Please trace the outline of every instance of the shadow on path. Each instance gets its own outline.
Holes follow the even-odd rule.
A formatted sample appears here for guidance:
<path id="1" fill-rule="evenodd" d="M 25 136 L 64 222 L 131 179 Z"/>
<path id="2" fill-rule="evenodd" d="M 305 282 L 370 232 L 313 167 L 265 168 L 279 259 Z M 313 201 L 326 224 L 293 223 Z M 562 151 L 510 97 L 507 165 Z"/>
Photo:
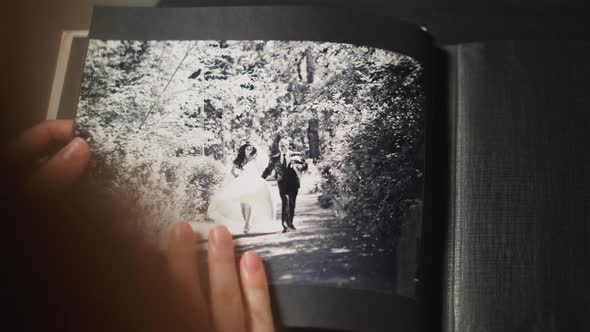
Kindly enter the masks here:
<path id="1" fill-rule="evenodd" d="M 317 194 L 302 194 L 298 198 L 294 224 L 297 230 L 286 233 L 277 232 L 242 235 L 236 236 L 239 251 L 255 250 L 266 262 L 272 282 L 276 284 L 289 283 L 337 286 L 378 290 L 388 292 L 394 292 L 396 287 L 396 272 L 397 258 L 395 252 L 387 239 L 381 239 L 371 234 L 360 232 L 353 226 L 340 222 L 332 210 L 320 208 Z"/>

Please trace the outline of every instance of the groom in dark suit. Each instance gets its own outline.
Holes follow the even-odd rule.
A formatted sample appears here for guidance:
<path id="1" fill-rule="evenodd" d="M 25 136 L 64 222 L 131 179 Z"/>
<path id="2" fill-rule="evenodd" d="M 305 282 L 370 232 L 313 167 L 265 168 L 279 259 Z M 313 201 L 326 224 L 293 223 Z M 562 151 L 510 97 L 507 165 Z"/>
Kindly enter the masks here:
<path id="1" fill-rule="evenodd" d="M 279 146 L 280 153 L 271 157 L 269 163 L 263 173 L 262 178 L 266 179 L 274 169 L 277 181 L 282 204 L 281 220 L 284 234 L 289 229 L 295 230 L 293 223 L 296 202 L 298 191 L 300 187 L 300 173 L 306 170 L 308 166 L 302 155 L 289 149 L 289 143 L 287 139 L 280 139 Z"/>

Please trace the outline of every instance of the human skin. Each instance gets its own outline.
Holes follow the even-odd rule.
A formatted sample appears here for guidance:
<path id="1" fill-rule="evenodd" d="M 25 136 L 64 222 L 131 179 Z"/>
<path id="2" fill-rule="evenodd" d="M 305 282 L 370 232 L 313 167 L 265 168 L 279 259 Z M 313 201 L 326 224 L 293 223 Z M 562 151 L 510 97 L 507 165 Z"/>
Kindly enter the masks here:
<path id="1" fill-rule="evenodd" d="M 46 322 L 40 315 L 36 324 L 67 330 L 61 326 L 67 318 L 54 320 L 52 316 L 59 317 L 63 309 L 67 312 L 81 312 L 88 315 L 73 315 L 69 328 L 76 331 L 82 325 L 85 330 L 109 330 L 109 324 L 128 330 L 142 326 L 142 330 L 153 330 L 162 325 L 177 331 L 236 331 L 265 332 L 274 330 L 267 279 L 263 263 L 255 252 L 247 252 L 242 256 L 237 267 L 232 236 L 224 226 L 216 226 L 209 235 L 207 267 L 199 266 L 198 236 L 187 222 L 176 223 L 171 229 L 167 250 L 164 254 L 144 243 L 137 234 L 126 234 L 120 218 L 124 213 L 114 213 L 118 207 L 108 201 L 105 205 L 90 195 L 95 192 L 75 190 L 76 185 L 85 174 L 91 154 L 87 142 L 80 138 L 73 138 L 72 121 L 46 121 L 24 132 L 1 151 L 5 179 L 12 179 L 4 189 L 14 189 L 15 193 L 3 210 L 8 215 L 16 215 L 19 222 L 10 224 L 8 230 L 15 234 L 12 253 L 16 264 L 11 272 L 19 279 L 26 280 L 28 275 L 34 276 L 36 283 L 23 285 L 14 289 L 30 288 L 32 295 L 27 315 L 39 308 L 44 315 L 50 316 Z M 128 301 L 133 302 L 135 315 L 130 313 L 126 322 L 117 321 L 120 312 L 117 308 L 129 308 Z M 38 294 L 77 294 L 64 303 Z M 102 304 L 102 311 L 96 309 L 96 296 L 105 298 L 112 302 Z M 120 280 L 120 285 L 112 285 L 112 280 Z M 155 309 L 160 315 L 147 315 Z M 86 279 L 88 269 L 92 269 L 92 275 Z M 72 255 L 72 248 L 81 252 Z M 44 265 L 49 265 L 53 268 L 47 271 Z M 138 302 L 134 299 L 146 297 Z"/>

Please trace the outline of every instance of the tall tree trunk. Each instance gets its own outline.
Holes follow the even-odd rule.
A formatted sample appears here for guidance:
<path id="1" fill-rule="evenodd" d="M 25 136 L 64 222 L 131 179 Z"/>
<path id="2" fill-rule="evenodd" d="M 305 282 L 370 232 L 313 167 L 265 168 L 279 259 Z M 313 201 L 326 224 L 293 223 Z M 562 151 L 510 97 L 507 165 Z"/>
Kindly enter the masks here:
<path id="1" fill-rule="evenodd" d="M 307 134 L 309 146 L 309 157 L 316 161 L 321 155 L 320 145 L 319 132 L 319 120 L 314 118 L 308 121 L 308 125 Z"/>
<path id="2" fill-rule="evenodd" d="M 312 48 L 308 48 L 305 53 L 306 63 L 307 68 L 306 69 L 307 74 L 306 81 L 307 79 L 307 84 L 312 84 L 314 79 L 315 66 L 314 59 L 311 49 Z"/>

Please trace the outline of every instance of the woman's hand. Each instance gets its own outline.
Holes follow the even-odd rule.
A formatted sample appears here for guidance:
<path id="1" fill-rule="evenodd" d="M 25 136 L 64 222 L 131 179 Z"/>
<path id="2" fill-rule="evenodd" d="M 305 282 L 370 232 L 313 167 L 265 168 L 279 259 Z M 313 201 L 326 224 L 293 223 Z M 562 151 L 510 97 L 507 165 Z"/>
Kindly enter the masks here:
<path id="1" fill-rule="evenodd" d="M 241 171 L 234 165 L 231 170 L 231 174 L 236 178 L 240 175 Z"/>
<path id="2" fill-rule="evenodd" d="M 43 194 L 48 195 L 58 193 L 70 187 L 74 182 L 80 178 L 87 166 L 90 156 L 89 145 L 82 138 L 73 138 L 72 121 L 66 120 L 55 120 L 53 121 L 46 121 L 28 130 L 22 134 L 3 151 L 3 157 L 5 164 L 7 175 L 11 175 L 28 194 Z"/>
<path id="3" fill-rule="evenodd" d="M 28 130 L 0 151 L 2 172 L 8 181 L 7 186 L 19 192 L 12 196 L 17 202 L 2 210 L 9 215 L 13 213 L 20 218 L 18 223 L 12 223 L 15 229 L 8 233 L 21 235 L 15 245 L 18 261 L 27 261 L 31 264 L 19 264 L 10 271 L 16 272 L 16 279 L 42 281 L 33 285 L 26 284 L 27 294 L 39 294 L 30 298 L 31 307 L 26 314 L 38 313 L 39 324 L 59 328 L 50 324 L 72 324 L 72 330 L 110 330 L 102 326 L 127 326 L 130 330 L 144 325 L 146 331 L 160 326 L 179 331 L 236 331 L 265 332 L 274 330 L 267 281 L 264 268 L 256 253 L 246 253 L 242 257 L 237 274 L 232 237 L 224 226 L 212 230 L 208 247 L 208 286 L 201 286 L 197 255 L 196 235 L 187 222 L 176 225 L 171 233 L 166 261 L 162 261 L 160 253 L 140 239 L 140 234 L 128 234 L 123 226 L 127 211 L 105 197 L 88 201 L 96 193 L 88 187 L 85 195 L 77 195 L 68 190 L 83 174 L 88 164 L 90 152 L 88 144 L 80 138 L 73 138 L 72 121 L 46 121 Z M 46 200 L 22 201 L 19 193 L 40 198 L 51 196 L 66 198 L 49 205 L 42 204 Z M 43 320 L 42 316 L 48 312 L 60 317 L 67 311 L 66 321 Z M 47 294 L 63 296 L 69 300 L 61 303 Z M 21 245 L 30 240 L 36 244 L 25 251 Z M 22 272 L 23 265 L 29 265 L 33 273 Z M 171 294 L 178 289 L 186 301 Z M 119 321 L 121 312 L 127 312 L 124 321 Z M 47 270 L 50 265 L 57 268 Z"/>
<path id="4" fill-rule="evenodd" d="M 234 253 L 234 248 L 232 236 L 224 226 L 217 226 L 211 230 L 207 247 L 208 255 L 208 273 L 209 293 L 205 294 L 201 286 L 200 274 L 197 265 L 197 240 L 196 235 L 188 223 L 178 223 L 172 230 L 169 241 L 168 252 L 168 266 L 173 281 L 187 297 L 199 317 L 209 317 L 209 327 L 219 332 L 237 332 L 241 331 L 256 332 L 274 331 L 268 286 L 265 270 L 261 260 L 254 252 L 248 252 L 243 255 L 240 261 L 238 274 Z"/>

